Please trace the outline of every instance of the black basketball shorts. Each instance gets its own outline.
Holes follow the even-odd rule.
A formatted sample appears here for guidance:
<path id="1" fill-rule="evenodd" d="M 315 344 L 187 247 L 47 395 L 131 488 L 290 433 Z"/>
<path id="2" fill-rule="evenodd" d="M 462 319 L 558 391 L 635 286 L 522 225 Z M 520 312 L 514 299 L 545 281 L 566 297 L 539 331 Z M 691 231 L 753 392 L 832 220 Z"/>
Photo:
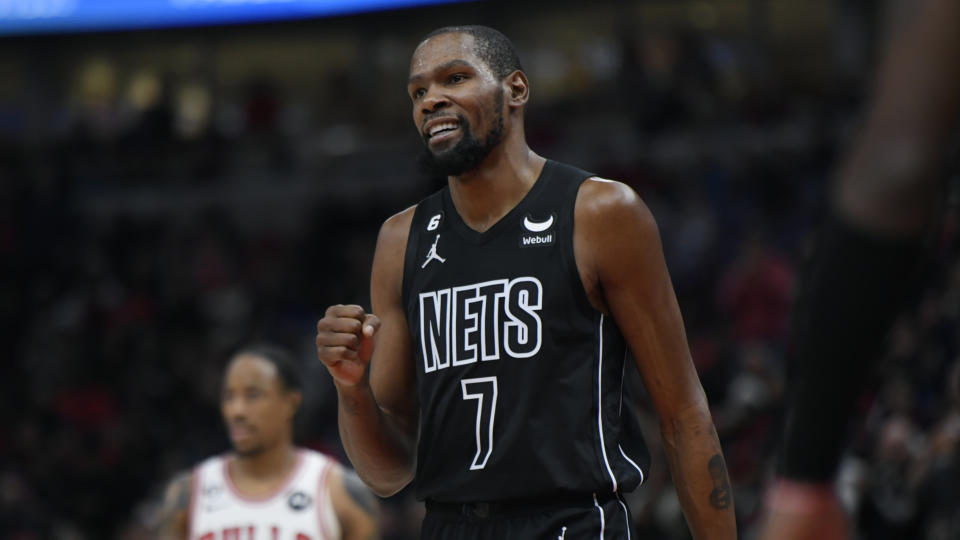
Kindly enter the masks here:
<path id="1" fill-rule="evenodd" d="M 587 494 L 562 498 L 563 500 L 541 500 L 507 501 L 491 503 L 442 503 L 426 501 L 426 515 L 422 525 L 421 540 L 577 540 L 586 539 L 609 540 L 632 540 L 636 537 L 627 505 L 617 493 L 601 497 Z"/>

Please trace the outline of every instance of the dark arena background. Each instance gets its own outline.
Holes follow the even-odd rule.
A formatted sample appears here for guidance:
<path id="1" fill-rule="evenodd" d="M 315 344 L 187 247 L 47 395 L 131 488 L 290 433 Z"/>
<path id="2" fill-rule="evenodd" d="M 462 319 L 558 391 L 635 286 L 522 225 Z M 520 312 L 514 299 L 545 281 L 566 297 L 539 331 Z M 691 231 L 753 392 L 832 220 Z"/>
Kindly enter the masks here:
<path id="1" fill-rule="evenodd" d="M 218 412 L 220 376 L 228 352 L 241 343 L 269 339 L 292 349 L 308 368 L 306 404 L 298 424 L 300 442 L 346 460 L 338 440 L 334 388 L 314 352 L 315 322 L 332 302 L 369 305 L 368 278 L 377 231 L 384 218 L 416 202 L 441 184 L 416 172 L 420 147 L 405 89 L 409 59 L 419 37 L 439 25 L 473 23 L 492 25 L 512 37 L 531 80 L 533 97 L 527 115 L 528 138 L 534 151 L 628 183 L 640 193 L 657 218 L 697 368 L 709 398 L 734 484 L 741 539 L 753 537 L 782 421 L 787 333 L 795 277 L 822 211 L 825 184 L 862 117 L 887 22 L 888 2 L 823 0 L 687 0 L 570 2 L 367 2 L 163 0 L 0 0 L 0 321 L 5 349 L 0 375 L 0 539 L 148 539 L 164 484 L 177 472 L 229 446 Z M 926 287 L 898 322 L 862 401 L 837 483 L 860 538 L 957 539 L 960 502 L 960 267 L 956 200 L 950 196 Z M 642 538 L 681 539 L 688 536 L 657 441 L 656 419 L 647 403 L 639 403 L 655 462 L 652 476 L 630 498 Z M 423 509 L 407 490 L 382 503 L 385 539 L 415 539 Z"/>

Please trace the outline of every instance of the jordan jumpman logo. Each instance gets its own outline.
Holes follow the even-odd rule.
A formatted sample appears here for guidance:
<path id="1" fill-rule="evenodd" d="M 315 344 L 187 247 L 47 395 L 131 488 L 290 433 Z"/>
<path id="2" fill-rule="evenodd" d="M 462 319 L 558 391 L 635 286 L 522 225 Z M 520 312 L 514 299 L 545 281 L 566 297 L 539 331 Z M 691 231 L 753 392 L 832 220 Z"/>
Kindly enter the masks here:
<path id="1" fill-rule="evenodd" d="M 421 268 L 425 268 L 429 262 L 433 260 L 437 260 L 441 263 L 445 263 L 445 258 L 440 257 L 437 253 L 437 245 L 441 234 L 437 234 L 434 242 L 428 252 L 427 257 L 423 264 Z"/>

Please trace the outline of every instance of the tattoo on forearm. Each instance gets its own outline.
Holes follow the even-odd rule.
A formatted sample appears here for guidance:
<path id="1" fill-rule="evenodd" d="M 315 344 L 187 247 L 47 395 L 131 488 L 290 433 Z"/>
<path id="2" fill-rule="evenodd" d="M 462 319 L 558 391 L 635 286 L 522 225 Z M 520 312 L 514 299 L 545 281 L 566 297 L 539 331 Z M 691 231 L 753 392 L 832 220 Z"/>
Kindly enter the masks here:
<path id="1" fill-rule="evenodd" d="M 718 453 L 711 458 L 708 463 L 708 468 L 713 484 L 713 488 L 710 494 L 710 504 L 715 508 L 720 510 L 730 508 L 732 501 L 732 496 L 726 466 L 722 455 Z"/>
<path id="2" fill-rule="evenodd" d="M 371 491 L 355 473 L 351 471 L 345 471 L 343 475 L 343 483 L 346 491 L 353 501 L 368 514 L 374 514 L 377 509 L 377 503 Z"/>

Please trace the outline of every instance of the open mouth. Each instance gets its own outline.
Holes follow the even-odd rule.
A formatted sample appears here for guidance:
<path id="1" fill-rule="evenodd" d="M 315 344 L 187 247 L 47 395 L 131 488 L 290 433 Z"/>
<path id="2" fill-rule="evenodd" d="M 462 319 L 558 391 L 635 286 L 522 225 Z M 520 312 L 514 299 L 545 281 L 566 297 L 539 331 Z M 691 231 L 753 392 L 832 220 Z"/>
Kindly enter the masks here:
<path id="1" fill-rule="evenodd" d="M 433 127 L 428 134 L 428 137 L 431 139 L 439 135 L 450 132 L 454 131 L 458 128 L 458 124 L 454 122 L 447 123 L 443 123 Z"/>
<path id="2" fill-rule="evenodd" d="M 456 119 L 446 118 L 432 121 L 428 123 L 424 131 L 425 139 L 428 143 L 438 142 L 446 139 L 452 136 L 460 127 L 460 122 Z"/>

